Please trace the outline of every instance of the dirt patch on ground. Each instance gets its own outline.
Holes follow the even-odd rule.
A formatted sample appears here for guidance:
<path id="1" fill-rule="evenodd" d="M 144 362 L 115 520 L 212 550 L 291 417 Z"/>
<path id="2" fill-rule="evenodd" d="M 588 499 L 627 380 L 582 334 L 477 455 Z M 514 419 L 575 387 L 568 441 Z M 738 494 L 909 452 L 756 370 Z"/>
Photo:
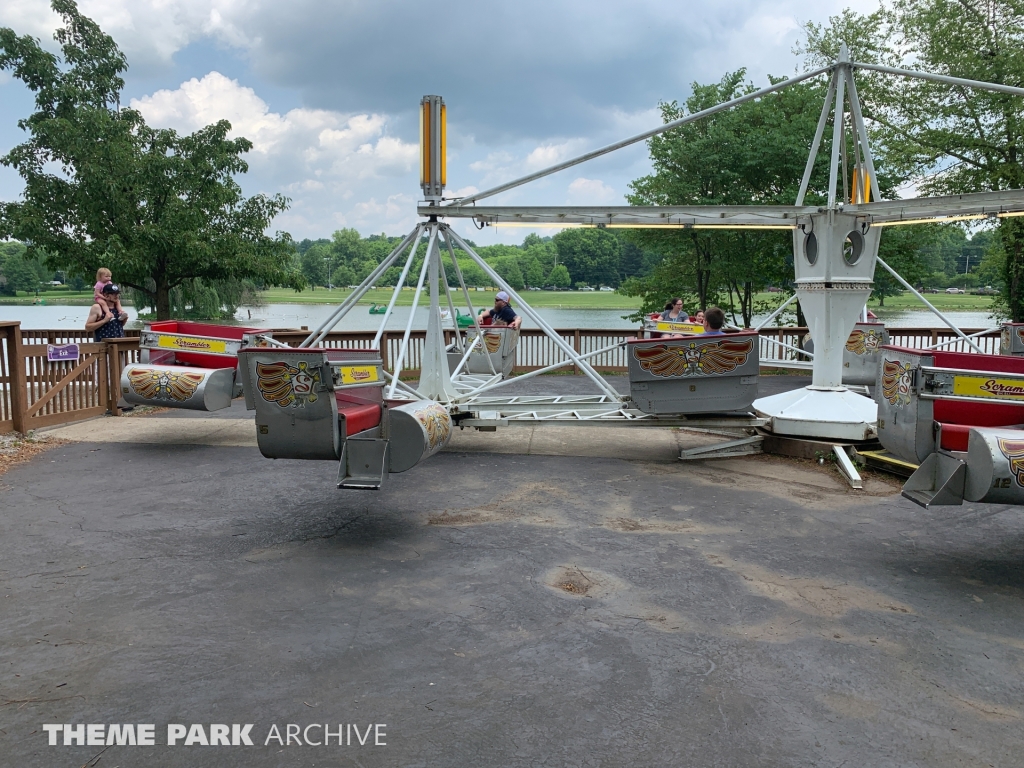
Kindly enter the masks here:
<path id="1" fill-rule="evenodd" d="M 552 498 L 569 499 L 569 493 L 564 487 L 542 482 L 530 482 L 518 485 L 487 504 L 473 507 L 454 507 L 430 513 L 427 518 L 427 525 L 438 526 L 467 526 L 496 523 L 514 522 L 532 525 L 555 525 L 560 519 L 559 514 L 551 508 L 544 506 L 543 500 Z"/>
<path id="2" fill-rule="evenodd" d="M 840 617 L 852 610 L 862 610 L 887 613 L 914 614 L 913 608 L 869 588 L 829 580 L 792 576 L 774 572 L 760 566 L 738 562 L 721 555 L 707 554 L 707 559 L 712 565 L 728 569 L 738 574 L 743 580 L 743 585 L 754 593 L 782 603 L 798 612 L 832 619 Z"/>
<path id="3" fill-rule="evenodd" d="M 157 406 L 134 406 L 133 410 L 129 411 L 122 411 L 121 416 L 125 418 L 148 416 L 169 411 L 171 410 L 170 408 Z"/>
<path id="4" fill-rule="evenodd" d="M 615 517 L 605 521 L 603 527 L 614 531 L 628 533 L 680 534 L 701 535 L 732 534 L 738 532 L 738 528 L 706 525 L 690 520 L 681 520 L 677 521 Z"/>
<path id="5" fill-rule="evenodd" d="M 868 472 L 862 474 L 863 490 L 853 490 L 832 463 L 826 462 L 823 466 L 812 460 L 761 454 L 747 457 L 686 462 L 685 469 L 677 465 L 643 464 L 644 471 L 650 475 L 685 474 L 686 478 L 707 484 L 760 492 L 796 502 L 804 506 L 841 508 L 862 503 L 868 499 L 889 497 L 898 494 L 901 483 L 880 473 Z"/>
<path id="6" fill-rule="evenodd" d="M 69 441 L 45 435 L 31 434 L 27 436 L 15 433 L 0 435 L 0 475 L 2 475 L 15 465 L 26 462 L 45 451 Z"/>
<path id="7" fill-rule="evenodd" d="M 616 578 L 591 568 L 582 567 L 574 564 L 555 567 L 543 575 L 542 581 L 545 585 L 569 596 L 591 598 L 608 598 L 614 595 L 629 591 L 628 586 Z"/>

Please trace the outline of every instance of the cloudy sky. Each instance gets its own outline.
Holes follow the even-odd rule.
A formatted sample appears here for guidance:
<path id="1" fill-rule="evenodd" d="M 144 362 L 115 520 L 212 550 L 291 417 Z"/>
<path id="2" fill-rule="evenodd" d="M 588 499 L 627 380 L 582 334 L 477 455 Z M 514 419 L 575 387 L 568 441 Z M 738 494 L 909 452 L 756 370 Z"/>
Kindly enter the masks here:
<path id="1" fill-rule="evenodd" d="M 715 3 L 687 0 L 467 2 L 452 0 L 441 5 L 379 0 L 80 0 L 80 8 L 117 41 L 129 59 L 124 98 L 154 125 L 189 132 L 224 117 L 255 144 L 242 185 L 246 192 L 282 192 L 293 204 L 275 223 L 298 239 L 326 237 L 342 226 L 370 233 L 404 234 L 414 225 L 418 186 L 417 107 L 422 94 L 443 95 L 449 119 L 448 196 L 478 191 L 659 124 L 657 102 L 686 99 L 692 82 L 718 81 L 725 72 L 745 67 L 755 85 L 767 85 L 767 74 L 786 75 L 801 66 L 792 52 L 804 21 L 824 22 L 845 7 L 872 11 L 876 0 L 737 0 Z M 629 181 L 649 171 L 642 143 L 499 196 L 488 202 L 524 205 L 623 204 Z M 45 0 L 0 0 L 0 25 L 38 37 L 49 49 L 58 20 Z M 31 112 L 32 99 L 23 84 L 0 72 L 0 153 L 24 139 L 15 122 Z M 526 230 L 491 229 L 471 234 L 478 243 L 520 242 Z M 0 199 L 16 199 L 22 187 L 16 173 L 0 167 Z"/>

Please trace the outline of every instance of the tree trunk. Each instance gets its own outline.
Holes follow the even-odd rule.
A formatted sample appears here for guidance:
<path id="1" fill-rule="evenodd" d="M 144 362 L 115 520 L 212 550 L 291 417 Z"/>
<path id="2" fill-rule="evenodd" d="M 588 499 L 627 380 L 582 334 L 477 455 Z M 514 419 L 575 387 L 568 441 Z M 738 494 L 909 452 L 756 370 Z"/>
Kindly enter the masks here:
<path id="1" fill-rule="evenodd" d="M 752 305 L 753 299 L 752 282 L 748 281 L 744 283 L 742 310 L 744 321 L 744 327 L 748 328 L 752 327 L 752 319 L 753 309 Z"/>
<path id="2" fill-rule="evenodd" d="M 1005 294 L 1007 306 L 1013 322 L 1024 322 L 1024 222 L 1019 218 L 1005 218 L 1000 221 L 999 231 L 1006 257 L 1005 270 Z"/>
<path id="3" fill-rule="evenodd" d="M 167 320 L 171 319 L 170 301 L 170 289 L 166 280 L 159 280 L 156 284 L 156 288 L 155 297 L 157 320 Z"/>

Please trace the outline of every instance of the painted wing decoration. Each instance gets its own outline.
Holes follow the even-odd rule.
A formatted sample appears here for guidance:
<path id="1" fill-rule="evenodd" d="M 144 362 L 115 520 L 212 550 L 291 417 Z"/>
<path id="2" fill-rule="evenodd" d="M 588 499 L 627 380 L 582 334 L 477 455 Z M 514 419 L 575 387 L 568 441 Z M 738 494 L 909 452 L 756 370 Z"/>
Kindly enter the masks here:
<path id="1" fill-rule="evenodd" d="M 451 419 L 444 407 L 435 403 L 415 413 L 416 417 L 424 427 L 427 434 L 429 450 L 433 452 L 447 443 L 451 433 Z"/>
<path id="2" fill-rule="evenodd" d="M 1008 459 L 1011 472 L 1014 476 L 1016 482 L 1019 487 L 1024 487 L 1024 439 L 998 438 L 997 442 L 1000 450 L 1004 457 Z"/>
<path id="3" fill-rule="evenodd" d="M 634 356 L 639 362 L 642 369 L 656 376 L 671 377 L 695 375 L 701 373 L 708 375 L 729 373 L 745 362 L 753 347 L 753 339 L 726 340 L 710 343 L 698 344 L 695 340 L 676 345 L 662 344 L 651 347 L 634 349 Z"/>
<path id="4" fill-rule="evenodd" d="M 704 345 L 701 350 L 699 366 L 701 371 L 706 374 L 721 374 L 731 372 L 737 367 L 745 362 L 753 347 L 753 340 L 749 338 L 743 341 L 735 340 L 724 340 L 714 345 Z"/>
<path id="5" fill-rule="evenodd" d="M 855 329 L 851 334 L 845 346 L 847 350 L 857 355 L 863 355 L 870 352 L 876 352 L 882 339 L 881 334 L 874 330 L 865 331 L 861 329 Z"/>
<path id="6" fill-rule="evenodd" d="M 484 343 L 489 353 L 493 353 L 497 352 L 501 345 L 502 338 L 501 334 L 489 333 L 484 333 Z"/>
<path id="7" fill-rule="evenodd" d="M 670 377 L 686 375 L 687 371 L 687 363 L 683 354 L 684 348 L 670 348 L 664 344 L 651 347 L 634 349 L 634 356 L 639 362 L 641 369 L 657 376 Z"/>
<path id="8" fill-rule="evenodd" d="M 307 362 L 301 361 L 295 366 L 282 361 L 268 364 L 256 362 L 257 387 L 265 401 L 276 403 L 282 408 L 294 405 L 301 408 L 307 403 L 315 403 L 318 398 L 314 385 L 320 381 L 320 374 L 318 370 L 310 370 Z"/>
<path id="9" fill-rule="evenodd" d="M 851 334 L 846 343 L 846 349 L 851 352 L 858 355 L 863 355 L 867 350 L 864 330 L 859 329 L 855 329 Z"/>
<path id="10" fill-rule="evenodd" d="M 133 368 L 128 373 L 128 377 L 131 388 L 139 396 L 148 399 L 161 399 L 182 402 L 190 399 L 204 379 L 204 375 L 197 373 L 155 369 Z"/>
<path id="11" fill-rule="evenodd" d="M 883 396 L 890 405 L 896 406 L 909 403 L 910 381 L 910 366 L 901 364 L 898 360 L 883 359 L 882 378 L 882 390 Z"/>

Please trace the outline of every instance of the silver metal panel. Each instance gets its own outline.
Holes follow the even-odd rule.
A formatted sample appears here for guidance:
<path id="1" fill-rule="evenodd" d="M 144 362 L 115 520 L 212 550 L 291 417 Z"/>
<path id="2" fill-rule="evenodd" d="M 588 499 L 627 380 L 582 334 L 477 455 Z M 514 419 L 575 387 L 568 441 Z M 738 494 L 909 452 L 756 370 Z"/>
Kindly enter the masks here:
<path id="1" fill-rule="evenodd" d="M 878 405 L 877 435 L 884 448 L 902 460 L 918 465 L 936 450 L 933 411 L 933 401 L 919 397 L 922 375 L 920 369 L 922 365 L 931 365 L 934 359 L 929 352 L 914 352 L 896 347 L 887 346 L 882 348 L 875 386 L 875 399 Z"/>
<path id="2" fill-rule="evenodd" d="M 759 348 L 757 334 L 744 333 L 712 336 L 696 336 L 679 339 L 656 339 L 628 343 L 627 350 L 631 399 L 639 410 L 651 414 L 673 414 L 706 413 L 748 409 L 756 397 L 759 372 Z"/>
<path id="3" fill-rule="evenodd" d="M 1005 322 L 1001 324 L 1000 351 L 1000 355 L 1024 356 L 1024 323 Z"/>
<path id="4" fill-rule="evenodd" d="M 1024 190 L 1004 190 L 1006 191 L 987 192 L 903 200 L 877 201 L 866 203 L 846 205 L 843 211 L 859 216 L 867 216 L 871 222 L 895 221 L 912 219 L 969 214 L 994 214 L 1019 211 L 1024 207 Z"/>
<path id="5" fill-rule="evenodd" d="M 262 454 L 268 458 L 323 459 L 337 460 L 340 456 L 340 432 L 337 403 L 331 388 L 331 369 L 324 350 L 267 348 L 263 349 L 248 348 L 239 353 L 240 365 L 245 367 L 246 374 L 243 379 L 247 400 L 253 402 L 256 412 L 257 441 Z"/>
<path id="6" fill-rule="evenodd" d="M 481 330 L 483 334 L 483 345 L 478 343 L 473 349 L 463 371 L 472 374 L 491 374 L 491 369 L 485 356 L 490 356 L 494 371 L 502 374 L 503 378 L 509 378 L 515 366 L 516 350 L 520 336 L 520 329 L 504 326 L 483 326 Z M 448 352 L 449 367 L 452 372 L 462 359 L 462 354 L 457 352 Z M 466 344 L 472 343 L 477 335 L 475 327 L 466 330 Z"/>
<path id="7" fill-rule="evenodd" d="M 376 438 L 359 436 L 345 440 L 339 466 L 338 488 L 365 490 L 382 490 L 389 473 L 389 440 Z"/>
<path id="8" fill-rule="evenodd" d="M 925 508 L 942 505 L 961 505 L 963 501 L 966 470 L 966 464 L 955 456 L 940 451 L 930 454 L 905 483 L 901 493 L 904 497 Z"/>
<path id="9" fill-rule="evenodd" d="M 857 322 L 844 348 L 842 380 L 844 384 L 865 385 L 874 385 L 877 378 L 881 347 L 890 343 L 890 336 L 882 323 Z"/>
<path id="10" fill-rule="evenodd" d="M 973 502 L 1024 505 L 1024 430 L 1005 428 L 972 428 L 969 433 L 967 457 L 967 472 L 963 498 Z"/>
<path id="11" fill-rule="evenodd" d="M 432 401 L 418 401 L 387 409 L 387 434 L 390 445 L 390 472 L 404 472 L 442 449 L 449 443 L 452 432 L 452 420 L 446 409 L 439 404 Z"/>
<path id="12" fill-rule="evenodd" d="M 744 225 L 795 227 L 797 216 L 820 212 L 817 206 L 766 205 L 762 206 L 485 206 L 466 206 L 450 205 L 439 207 L 420 204 L 418 211 L 421 216 L 436 216 L 471 218 L 488 223 L 510 223 L 585 224 L 595 226 L 620 225 L 673 226 L 682 227 L 695 225 L 702 226 Z"/>
<path id="13" fill-rule="evenodd" d="M 120 386 L 123 399 L 132 404 L 206 411 L 214 411 L 229 407 L 235 391 L 235 368 L 211 369 L 183 366 L 130 364 L 122 372 Z"/>

